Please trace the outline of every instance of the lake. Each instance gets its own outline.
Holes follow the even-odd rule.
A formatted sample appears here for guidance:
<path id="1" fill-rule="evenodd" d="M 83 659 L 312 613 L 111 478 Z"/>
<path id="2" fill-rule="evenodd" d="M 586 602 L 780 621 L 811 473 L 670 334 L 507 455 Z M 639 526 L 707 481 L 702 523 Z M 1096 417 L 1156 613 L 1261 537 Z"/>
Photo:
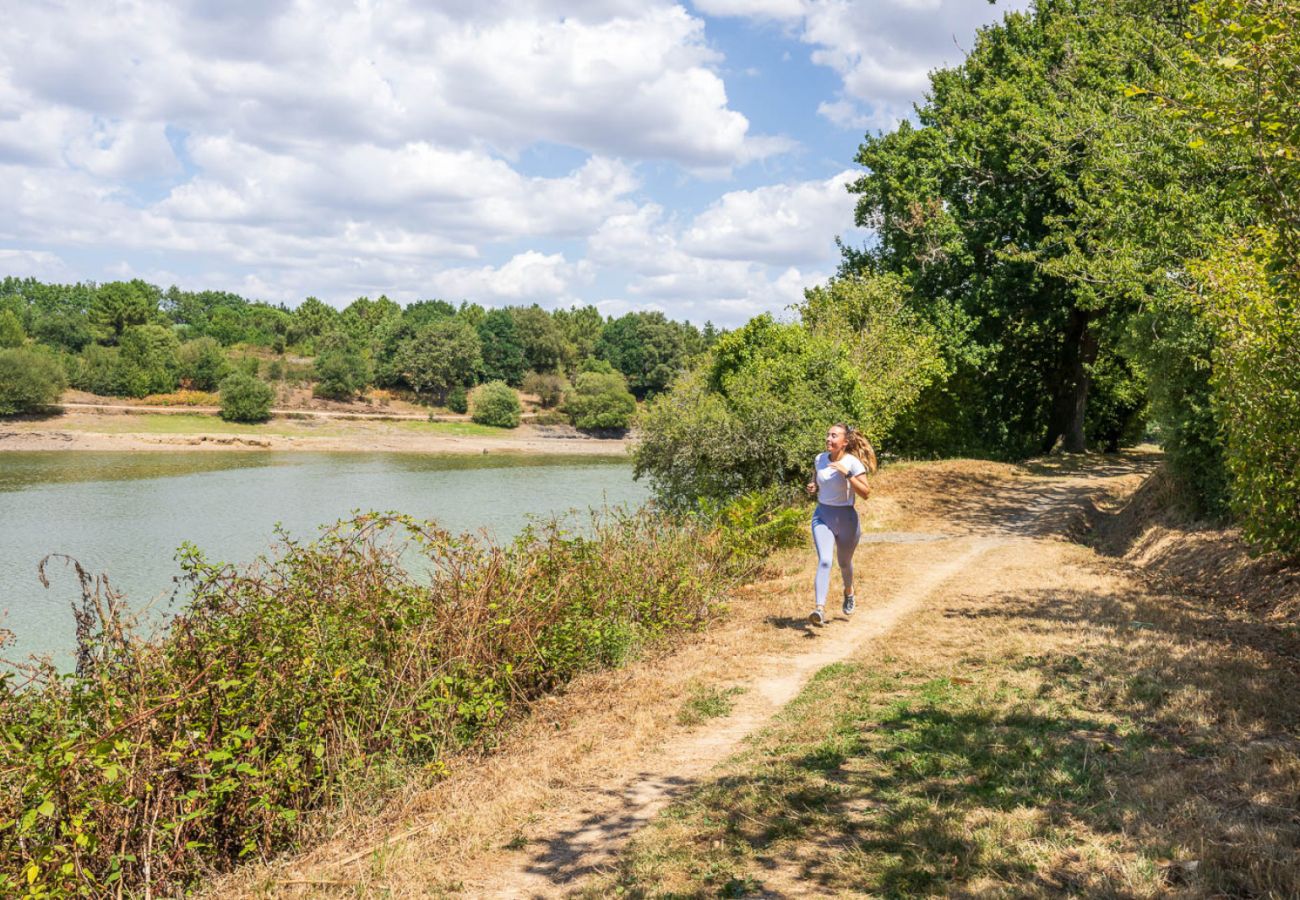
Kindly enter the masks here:
<path id="1" fill-rule="evenodd" d="M 626 458 L 484 454 L 470 456 L 348 453 L 160 452 L 87 453 L 80 452 L 0 453 L 0 613 L 0 625 L 16 634 L 16 644 L 3 653 L 10 658 L 48 652 L 66 666 L 75 640 L 69 603 L 80 596 L 74 572 L 60 563 L 50 565 L 51 589 L 40 587 L 36 565 L 47 553 L 67 553 L 93 573 L 104 572 L 134 608 L 172 594 L 179 569 L 173 557 L 184 540 L 196 545 L 212 560 L 247 563 L 269 548 L 278 522 L 295 538 L 314 537 L 322 527 L 359 510 L 393 510 L 436 521 L 453 532 L 486 530 L 495 540 L 509 540 L 533 517 L 604 505 L 639 504 L 650 495 L 645 485 L 634 481 Z"/>

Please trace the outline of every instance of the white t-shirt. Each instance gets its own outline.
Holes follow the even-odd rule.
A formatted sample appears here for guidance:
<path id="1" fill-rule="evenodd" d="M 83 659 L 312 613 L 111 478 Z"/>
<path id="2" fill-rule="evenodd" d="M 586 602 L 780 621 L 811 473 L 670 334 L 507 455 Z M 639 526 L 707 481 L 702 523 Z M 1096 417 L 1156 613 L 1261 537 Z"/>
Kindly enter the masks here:
<path id="1" fill-rule="evenodd" d="M 816 457 L 815 464 L 819 503 L 830 506 L 853 506 L 855 496 L 847 478 L 835 469 L 830 467 L 830 453 L 824 452 Z M 851 474 L 855 477 L 867 472 L 866 466 L 852 454 L 844 453 L 839 461 L 848 467 Z"/>

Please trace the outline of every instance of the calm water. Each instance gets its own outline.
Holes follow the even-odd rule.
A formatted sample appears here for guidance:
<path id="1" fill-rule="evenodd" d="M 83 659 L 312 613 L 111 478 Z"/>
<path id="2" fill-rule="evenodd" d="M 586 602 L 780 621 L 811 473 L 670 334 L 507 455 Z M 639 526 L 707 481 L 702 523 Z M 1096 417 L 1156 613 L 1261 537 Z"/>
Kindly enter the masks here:
<path id="1" fill-rule="evenodd" d="M 91 572 L 105 572 L 134 608 L 172 595 L 176 548 L 185 540 L 196 544 L 213 561 L 248 562 L 267 549 L 279 522 L 295 537 L 308 537 L 355 510 L 393 510 L 435 520 L 454 532 L 486 529 L 496 539 L 510 539 L 531 517 L 607 504 L 640 503 L 649 495 L 644 485 L 632 481 L 631 467 L 625 460 L 584 457 L 454 456 L 327 453 L 0 453 L 0 611 L 7 612 L 0 624 L 17 635 L 17 643 L 4 653 L 10 657 L 45 651 L 66 663 L 74 638 L 69 602 L 79 596 L 74 573 L 60 564 L 50 566 L 51 589 L 43 590 L 37 579 L 37 564 L 47 553 L 67 553 Z"/>

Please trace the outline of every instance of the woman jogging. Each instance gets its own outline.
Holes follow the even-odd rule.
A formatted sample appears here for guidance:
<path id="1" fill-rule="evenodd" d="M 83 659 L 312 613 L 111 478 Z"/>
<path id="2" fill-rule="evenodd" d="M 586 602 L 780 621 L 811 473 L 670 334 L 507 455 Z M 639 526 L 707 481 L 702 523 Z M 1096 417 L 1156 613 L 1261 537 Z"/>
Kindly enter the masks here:
<path id="1" fill-rule="evenodd" d="M 815 579 L 815 608 L 808 618 L 811 623 L 821 625 L 826 622 L 825 605 L 829 587 L 833 553 L 837 557 L 844 585 L 843 614 L 852 615 L 855 605 L 852 558 L 860 537 L 860 525 L 854 502 L 857 496 L 867 499 L 871 490 L 866 477 L 877 470 L 877 462 L 873 448 L 862 433 L 843 423 L 837 423 L 828 430 L 825 451 L 815 458 L 815 478 L 806 485 L 808 493 L 817 495 L 818 501 L 812 520 L 812 535 L 818 557 L 818 567 Z"/>

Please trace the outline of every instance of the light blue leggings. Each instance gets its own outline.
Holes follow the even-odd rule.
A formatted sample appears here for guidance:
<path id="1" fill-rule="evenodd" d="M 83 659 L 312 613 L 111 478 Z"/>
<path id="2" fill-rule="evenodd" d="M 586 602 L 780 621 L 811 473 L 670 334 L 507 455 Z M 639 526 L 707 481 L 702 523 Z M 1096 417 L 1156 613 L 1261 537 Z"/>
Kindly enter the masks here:
<path id="1" fill-rule="evenodd" d="M 860 522 L 854 506 L 831 506 L 819 503 L 816 507 L 812 521 L 812 535 L 818 558 L 818 566 L 815 578 L 815 601 L 818 608 L 825 605 L 829 588 L 833 551 L 837 557 L 845 587 L 853 583 L 853 555 L 860 538 Z"/>

